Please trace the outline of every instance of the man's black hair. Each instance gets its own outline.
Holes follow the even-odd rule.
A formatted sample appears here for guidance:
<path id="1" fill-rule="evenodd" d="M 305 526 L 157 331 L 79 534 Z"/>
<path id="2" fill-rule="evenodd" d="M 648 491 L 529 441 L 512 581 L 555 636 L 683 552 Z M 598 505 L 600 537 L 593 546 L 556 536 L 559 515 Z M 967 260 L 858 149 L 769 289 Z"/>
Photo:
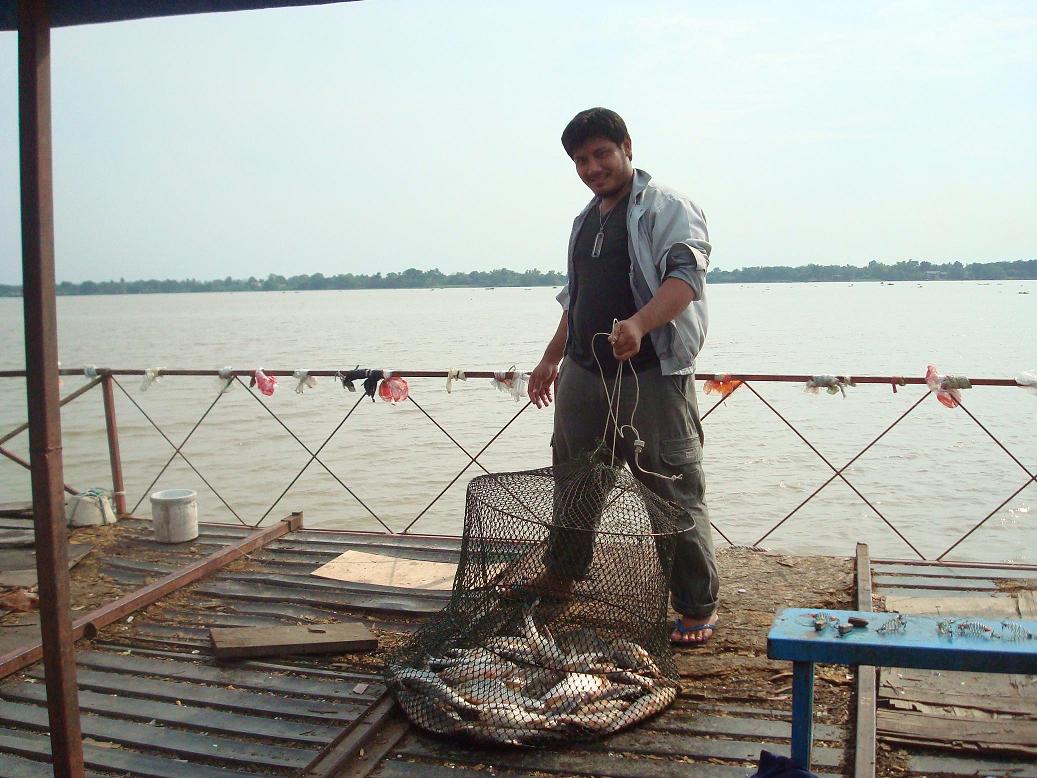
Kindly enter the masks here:
<path id="1" fill-rule="evenodd" d="M 578 146 L 592 138 L 602 138 L 613 141 L 619 146 L 630 137 L 624 121 L 617 113 L 605 108 L 597 107 L 582 111 L 575 116 L 564 129 L 561 138 L 562 145 L 567 154 L 571 157 Z"/>

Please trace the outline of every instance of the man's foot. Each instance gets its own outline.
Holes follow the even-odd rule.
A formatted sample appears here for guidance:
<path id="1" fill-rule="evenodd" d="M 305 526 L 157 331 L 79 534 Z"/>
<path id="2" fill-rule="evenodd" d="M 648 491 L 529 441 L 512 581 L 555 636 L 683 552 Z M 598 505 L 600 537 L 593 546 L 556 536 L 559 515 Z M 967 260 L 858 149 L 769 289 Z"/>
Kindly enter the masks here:
<path id="1" fill-rule="evenodd" d="M 682 646 L 701 646 L 708 642 L 717 627 L 716 620 L 716 612 L 706 618 L 696 618 L 684 616 L 678 616 L 674 623 L 674 629 L 671 634 L 670 639 L 671 644 Z"/>
<path id="2" fill-rule="evenodd" d="M 549 571 L 544 571 L 532 579 L 504 584 L 501 588 L 503 596 L 510 599 L 526 599 L 533 600 L 541 598 L 557 600 L 566 600 L 571 597 L 576 583 L 571 579 L 560 576 Z"/>

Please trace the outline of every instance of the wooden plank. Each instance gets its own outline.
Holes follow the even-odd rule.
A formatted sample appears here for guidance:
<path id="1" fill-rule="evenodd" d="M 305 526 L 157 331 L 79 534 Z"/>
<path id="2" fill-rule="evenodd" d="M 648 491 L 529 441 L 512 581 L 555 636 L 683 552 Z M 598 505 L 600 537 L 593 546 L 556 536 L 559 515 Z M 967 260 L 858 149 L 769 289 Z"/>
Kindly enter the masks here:
<path id="1" fill-rule="evenodd" d="M 0 517 L 31 522 L 33 505 L 31 501 L 23 502 L 8 502 L 0 503 Z M 6 526 L 6 524 L 0 524 L 0 526 Z"/>
<path id="2" fill-rule="evenodd" d="M 331 624 L 261 627 L 227 628 L 214 627 L 209 630 L 214 655 L 222 659 L 280 655 L 285 654 L 315 654 L 360 652 L 377 650 L 378 640 L 365 625 L 358 622 L 340 622 Z"/>
<path id="3" fill-rule="evenodd" d="M 873 563 L 873 571 L 875 575 L 891 576 L 895 575 L 925 577 L 932 575 L 950 579 L 957 578 L 975 578 L 987 580 L 1012 580 L 1031 581 L 1037 587 L 1037 571 L 1030 569 L 1023 569 L 1012 567 L 953 567 L 941 565 L 927 566 L 923 567 L 905 564 L 881 564 Z"/>
<path id="4" fill-rule="evenodd" d="M 921 589 L 942 591 L 946 590 L 961 591 L 995 591 L 1000 588 L 991 579 L 954 577 L 954 578 L 926 576 L 882 575 L 875 574 L 875 586 L 880 589 Z"/>
<path id="5" fill-rule="evenodd" d="M 214 709 L 247 712 L 257 712 L 292 720 L 342 724 L 355 718 L 367 709 L 367 704 L 346 704 L 300 699 L 273 694 L 263 694 L 254 692 L 166 680 L 152 680 L 136 676 L 87 669 L 80 667 L 77 672 L 77 679 L 80 689 L 172 702 L 203 705 Z M 35 668 L 26 676 L 39 679 L 43 677 L 42 668 Z"/>
<path id="6" fill-rule="evenodd" d="M 36 555 L 34 549 L 12 549 L 8 550 L 0 550 L 0 587 L 18 587 L 31 588 L 37 585 Z M 92 550 L 94 546 L 87 544 L 68 544 L 66 552 L 68 568 L 72 568 Z"/>
<path id="7" fill-rule="evenodd" d="M 232 601 L 211 601 L 218 603 L 219 607 L 229 609 L 240 614 L 267 615 L 289 619 L 297 623 L 302 622 L 310 622 L 317 623 L 341 619 L 342 612 L 338 610 L 333 610 L 289 603 L 269 602 L 251 602 L 244 600 L 234 600 Z M 202 607 L 204 602 L 199 597 L 199 601 L 192 601 L 191 606 L 195 608 Z"/>
<path id="8" fill-rule="evenodd" d="M 193 591 L 210 596 L 250 600 L 256 602 L 287 602 L 318 607 L 365 612 L 381 612 L 426 615 L 439 612 L 444 606 L 447 599 L 419 596 L 333 590 L 326 591 L 302 589 L 294 585 L 279 586 L 223 580 L 215 582 L 198 584 Z"/>
<path id="9" fill-rule="evenodd" d="M 934 748 L 1015 754 L 1037 757 L 1037 721 L 1015 720 L 973 720 L 950 716 L 946 717 L 912 712 L 880 710 L 877 718 L 878 734 L 885 739 L 894 742 L 905 741 Z"/>
<path id="10" fill-rule="evenodd" d="M 365 747 L 375 738 L 378 733 L 392 723 L 400 721 L 401 714 L 397 708 L 394 700 L 389 692 L 384 692 L 380 698 L 361 716 L 355 720 L 315 756 L 300 774 L 300 778 L 332 778 L 346 774 L 351 770 L 355 770 L 357 760 L 363 757 Z M 404 733 L 397 727 L 398 736 L 392 739 L 393 746 Z"/>
<path id="11" fill-rule="evenodd" d="M 248 583 L 258 583 L 287 586 L 299 590 L 311 590 L 358 593 L 367 595 L 378 594 L 412 596 L 427 600 L 438 602 L 441 608 L 450 598 L 450 591 L 417 589 L 409 587 L 356 581 L 337 580 L 309 575 L 280 575 L 261 571 L 256 573 L 246 572 L 223 573 L 214 577 L 218 580 L 230 580 Z"/>
<path id="12" fill-rule="evenodd" d="M 288 623 L 297 624 L 296 620 L 285 617 L 250 615 L 252 614 L 227 613 L 214 610 L 193 610 L 177 608 L 164 608 L 158 613 L 152 614 L 152 618 L 161 618 L 164 625 L 178 627 L 194 624 L 206 627 L 265 627 L 281 625 Z"/>
<path id="13" fill-rule="evenodd" d="M 374 686 L 381 678 L 354 674 L 317 680 L 250 671 L 246 669 L 223 669 L 190 662 L 115 655 L 96 651 L 82 651 L 77 653 L 78 665 L 122 673 L 147 675 L 247 689 L 286 694 L 299 697 L 311 697 L 321 700 L 329 699 L 345 702 L 370 703 L 375 696 L 370 687 L 364 695 L 353 691 L 357 684 L 366 683 Z M 295 672 L 305 672 L 305 668 L 288 668 Z"/>
<path id="14" fill-rule="evenodd" d="M 310 722 L 295 722 L 209 709 L 206 705 L 186 705 L 79 690 L 79 710 L 131 720 L 157 723 L 184 729 L 191 729 L 234 736 L 254 737 L 306 746 L 312 744 L 323 745 L 333 739 L 341 728 L 321 725 Z M 37 683 L 20 683 L 0 686 L 0 697 L 5 699 L 46 705 L 46 688 Z M 257 700 L 255 711 L 262 711 L 262 700 Z"/>
<path id="15" fill-rule="evenodd" d="M 618 735 L 600 742 L 571 746 L 567 751 L 537 750 L 508 750 L 462 745 L 411 735 L 404 738 L 396 748 L 396 753 L 418 759 L 467 765 L 492 764 L 499 768 L 533 770 L 556 773 L 610 776 L 633 778 L 640 776 L 672 776 L 675 764 L 688 760 L 695 764 L 695 769 L 713 759 L 747 765 L 756 765 L 761 749 L 788 756 L 789 744 L 766 741 L 746 742 L 699 738 L 681 737 L 654 744 L 643 736 L 639 745 L 630 742 L 631 737 L 617 743 Z M 842 751 L 817 746 L 814 750 L 814 763 L 830 768 L 839 768 Z M 741 772 L 728 774 L 744 777 L 747 772 L 745 766 L 736 768 Z M 668 757 L 662 760 L 636 757 Z M 689 770 L 688 775 L 700 774 Z"/>
<path id="16" fill-rule="evenodd" d="M 265 673 L 272 672 L 319 679 L 329 679 L 334 682 L 343 681 L 368 685 L 381 683 L 382 676 L 374 674 L 333 670 L 313 665 L 311 660 L 307 658 L 284 657 L 277 662 L 258 660 L 241 660 L 225 665 L 215 666 Z M 141 658 L 159 658 L 165 660 L 172 660 L 210 667 L 214 666 L 212 657 L 194 653 L 173 652 L 139 648 L 132 646 L 126 651 L 124 646 L 110 646 L 103 642 L 94 640 L 94 648 L 115 650 L 119 656 L 135 655 Z M 368 702 L 372 701 L 380 694 L 380 690 L 369 697 Z"/>
<path id="17" fill-rule="evenodd" d="M 855 669 L 856 704 L 854 750 L 854 778 L 875 778 L 876 742 L 877 672 L 875 666 L 859 665 Z M 870 556 L 868 546 L 859 542 L 856 546 L 855 568 L 856 572 L 856 585 L 855 596 L 857 610 L 863 612 L 873 611 L 872 600 L 873 595 Z"/>
<path id="18" fill-rule="evenodd" d="M 52 774 L 52 768 L 49 762 L 36 760 L 0 752 L 0 774 L 6 778 L 38 778 Z"/>
<path id="19" fill-rule="evenodd" d="M 485 778 L 493 774 L 483 770 L 470 770 L 460 766 L 448 766 L 418 762 L 410 762 L 393 759 L 380 762 L 371 774 L 377 778 Z M 509 776 L 531 775 L 531 773 L 514 773 L 509 771 Z"/>
<path id="20" fill-rule="evenodd" d="M 970 777 L 981 776 L 1002 776 L 1016 778 L 1037 778 L 1037 764 L 1032 760 L 1016 760 L 987 755 L 975 758 L 921 752 L 907 754 L 907 767 L 913 774 L 949 776 L 957 775 Z"/>
<path id="21" fill-rule="evenodd" d="M 84 741 L 83 748 L 84 762 L 87 767 L 114 772 L 136 778 L 184 778 L 186 763 L 181 759 L 175 759 L 143 753 L 121 748 L 106 748 Z M 50 737 L 32 732 L 12 730 L 0 728 L 0 750 L 39 760 L 50 760 Z M 189 765 L 190 778 L 233 778 L 251 773 L 194 762 Z M 49 769 L 39 775 L 51 775 Z"/>
<path id="22" fill-rule="evenodd" d="M 285 558 L 296 559 L 300 557 L 329 560 L 335 558 L 345 550 L 355 550 L 378 554 L 389 557 L 435 562 L 458 563 L 460 556 L 460 547 L 433 547 L 421 545 L 389 545 L 377 542 L 325 543 L 306 541 L 296 533 L 292 537 L 273 547 L 263 555 L 263 559 Z"/>
<path id="23" fill-rule="evenodd" d="M 984 674 L 976 673 L 882 668 L 880 675 L 879 695 L 883 700 L 906 702 L 915 701 L 928 705 L 941 705 L 965 708 L 972 708 L 1037 718 L 1037 698 L 1033 695 L 1034 679 L 1030 676 L 1010 674 Z"/>
<path id="24" fill-rule="evenodd" d="M 697 712 L 685 713 L 671 709 L 644 725 L 644 730 L 679 735 L 704 735 L 737 738 L 749 738 L 760 737 L 778 739 L 788 739 L 790 735 L 790 723 L 786 721 L 778 721 L 766 719 L 708 715 Z M 842 742 L 846 735 L 845 728 L 836 726 L 815 724 L 815 738 L 827 741 Z"/>
<path id="25" fill-rule="evenodd" d="M 225 737 L 184 732 L 172 728 L 105 718 L 92 714 L 84 714 L 80 716 L 82 736 L 132 747 L 169 753 L 188 758 L 200 758 L 228 764 L 250 767 L 262 766 L 279 769 L 298 769 L 309 763 L 312 755 L 311 750 L 283 745 L 270 746 L 257 742 L 246 742 Z M 0 709 L 0 721 L 46 731 L 49 727 L 46 708 L 7 701 Z"/>

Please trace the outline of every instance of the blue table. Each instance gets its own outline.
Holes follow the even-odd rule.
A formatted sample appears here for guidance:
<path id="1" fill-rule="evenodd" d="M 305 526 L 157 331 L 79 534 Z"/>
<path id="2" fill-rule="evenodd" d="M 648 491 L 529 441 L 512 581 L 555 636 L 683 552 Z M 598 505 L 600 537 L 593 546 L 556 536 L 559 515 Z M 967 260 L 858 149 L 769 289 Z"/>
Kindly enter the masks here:
<path id="1" fill-rule="evenodd" d="M 814 663 L 953 670 L 996 673 L 1037 674 L 1037 622 L 963 617 L 940 617 L 857 611 L 821 611 L 817 609 L 789 608 L 778 612 L 768 636 L 768 658 L 793 661 L 792 759 L 801 767 L 809 769 L 811 760 Z M 839 635 L 835 623 L 846 623 L 851 616 L 868 620 L 867 627 L 854 629 L 846 635 Z M 817 631 L 815 624 L 819 617 L 826 621 L 826 627 Z"/>

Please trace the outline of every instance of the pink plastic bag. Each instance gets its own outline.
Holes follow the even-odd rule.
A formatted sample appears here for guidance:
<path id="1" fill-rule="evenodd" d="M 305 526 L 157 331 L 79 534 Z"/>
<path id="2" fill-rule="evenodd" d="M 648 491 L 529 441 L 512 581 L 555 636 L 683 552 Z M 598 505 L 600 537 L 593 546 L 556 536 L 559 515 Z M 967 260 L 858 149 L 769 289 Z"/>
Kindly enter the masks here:
<path id="1" fill-rule="evenodd" d="M 399 402 L 406 400 L 409 395 L 409 388 L 405 379 L 399 376 L 391 376 L 382 381 L 378 390 L 378 394 L 384 401 L 389 402 L 394 405 Z"/>
<path id="2" fill-rule="evenodd" d="M 953 408 L 958 407 L 961 398 L 960 393 L 956 388 L 944 388 L 944 377 L 938 374 L 936 367 L 933 365 L 928 365 L 925 379 L 929 389 L 935 393 L 938 401 L 945 406 L 949 408 Z"/>
<path id="3" fill-rule="evenodd" d="M 250 386 L 257 386 L 260 392 L 266 396 L 270 396 L 274 394 L 277 384 L 277 378 L 273 376 L 267 376 L 260 368 L 254 371 Z"/>

